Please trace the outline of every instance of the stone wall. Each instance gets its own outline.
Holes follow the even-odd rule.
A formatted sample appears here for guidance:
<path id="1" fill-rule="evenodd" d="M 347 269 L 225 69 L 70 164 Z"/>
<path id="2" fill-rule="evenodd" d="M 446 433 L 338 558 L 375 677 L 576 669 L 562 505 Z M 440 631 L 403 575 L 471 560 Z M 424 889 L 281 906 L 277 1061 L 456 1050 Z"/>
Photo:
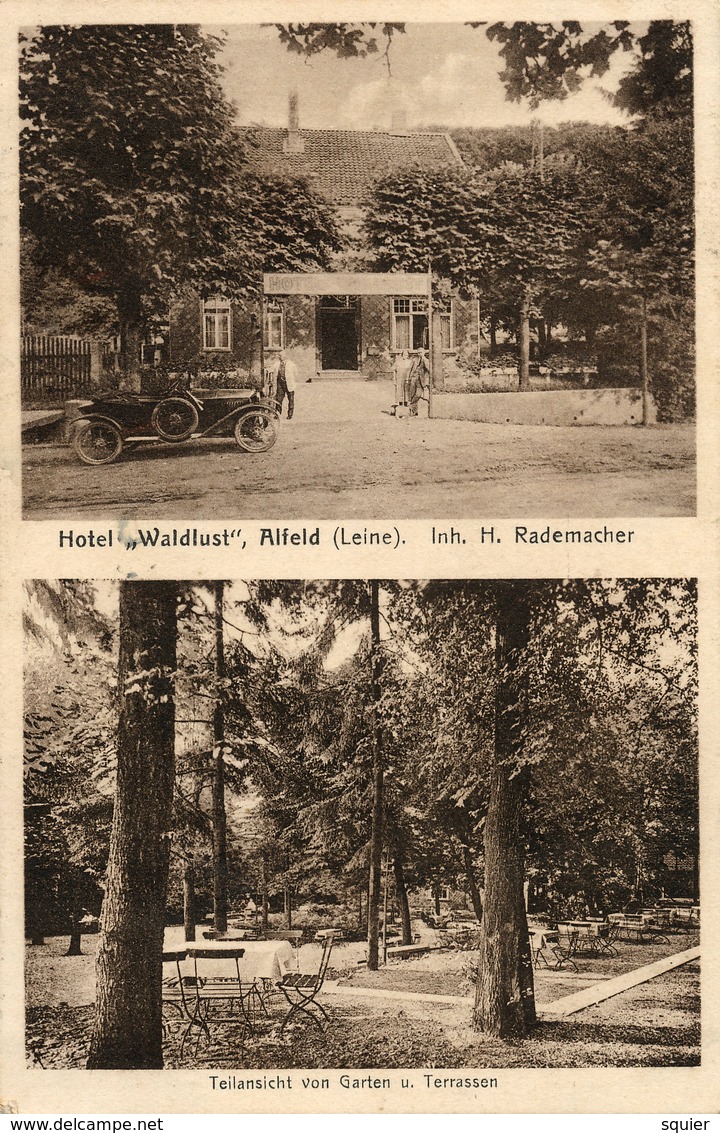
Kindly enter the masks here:
<path id="1" fill-rule="evenodd" d="M 436 393 L 433 399 L 433 416 L 438 418 L 468 420 L 495 423 L 566 426 L 579 425 L 636 425 L 642 422 L 642 393 L 636 389 L 599 389 L 595 390 L 566 390 L 499 393 Z M 655 407 L 652 406 L 651 423 L 656 421 Z"/>

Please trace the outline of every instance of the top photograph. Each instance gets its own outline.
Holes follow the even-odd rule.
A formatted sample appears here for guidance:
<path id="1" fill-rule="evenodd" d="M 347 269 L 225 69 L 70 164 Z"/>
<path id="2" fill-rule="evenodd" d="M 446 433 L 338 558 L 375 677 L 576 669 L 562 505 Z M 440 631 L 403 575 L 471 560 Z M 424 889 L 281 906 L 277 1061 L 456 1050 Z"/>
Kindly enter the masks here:
<path id="1" fill-rule="evenodd" d="M 20 173 L 20 349 L 24 519 L 394 519 L 690 516 L 696 512 L 693 44 L 691 23 L 656 20 L 599 22 L 52 25 L 21 28 L 19 41 Z"/>

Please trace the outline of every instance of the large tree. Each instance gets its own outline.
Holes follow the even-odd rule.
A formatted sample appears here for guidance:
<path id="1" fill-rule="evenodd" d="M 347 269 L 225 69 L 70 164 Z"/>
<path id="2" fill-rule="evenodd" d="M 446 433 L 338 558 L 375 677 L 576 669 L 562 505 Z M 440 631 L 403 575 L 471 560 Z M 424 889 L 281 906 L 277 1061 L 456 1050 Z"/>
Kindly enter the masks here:
<path id="1" fill-rule="evenodd" d="M 418 270 L 429 258 L 436 274 L 466 294 L 482 296 L 485 307 L 509 306 L 515 313 L 520 353 L 520 389 L 529 389 L 529 350 L 531 314 L 541 303 L 549 287 L 561 283 L 587 239 L 587 202 L 591 192 L 583 176 L 573 173 L 549 176 L 543 180 L 528 171 L 491 179 L 465 170 L 426 171 L 413 170 L 382 180 L 375 186 L 365 225 L 380 270 Z"/>
<path id="2" fill-rule="evenodd" d="M 89 1069 L 162 1069 L 162 958 L 175 770 L 175 732 L 174 683 L 176 664 L 176 620 L 177 586 L 174 582 L 121 582 L 120 587 L 120 650 L 118 666 L 118 693 L 120 704 L 117 744 L 117 781 L 97 966 L 97 985 L 95 1018 L 87 1065 Z"/>
<path id="3" fill-rule="evenodd" d="M 222 91 L 215 55 L 220 41 L 189 25 L 46 26 L 22 42 L 21 75 L 21 222 L 35 236 L 42 259 L 49 266 L 61 266 L 82 284 L 104 289 L 116 304 L 127 362 L 138 356 L 139 336 L 148 302 L 189 278 L 222 279 L 223 250 L 233 236 L 241 140 L 233 125 L 233 112 Z"/>
<path id="4" fill-rule="evenodd" d="M 137 371 L 141 331 L 146 318 L 185 283 L 204 291 L 238 298 L 257 289 L 263 266 L 291 268 L 301 263 L 322 262 L 338 242 L 329 208 L 300 180 L 279 189 L 274 180 L 245 174 L 245 143 L 235 124 L 235 111 L 223 93 L 216 54 L 222 41 L 191 25 L 46 26 L 22 41 L 20 89 L 21 116 L 21 223 L 30 235 L 26 284 L 35 274 L 59 269 L 81 295 L 105 296 L 115 303 L 126 370 Z M 26 307 L 37 322 L 37 296 L 26 286 Z"/>

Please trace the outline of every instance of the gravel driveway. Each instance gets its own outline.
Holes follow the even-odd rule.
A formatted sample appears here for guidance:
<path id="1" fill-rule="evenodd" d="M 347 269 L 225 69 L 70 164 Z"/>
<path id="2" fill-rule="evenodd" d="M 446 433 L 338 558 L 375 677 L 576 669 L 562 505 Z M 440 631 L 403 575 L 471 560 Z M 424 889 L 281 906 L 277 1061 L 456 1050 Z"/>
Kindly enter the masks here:
<path id="1" fill-rule="evenodd" d="M 24 516 L 30 519 L 57 519 L 65 514 L 87 518 L 224 519 L 250 518 L 317 519 L 427 518 L 684 516 L 695 512 L 695 431 L 692 425 L 640 427 L 610 426 L 560 427 L 486 424 L 466 421 L 397 418 L 390 415 L 391 387 L 382 383 L 322 383 L 303 384 L 298 391 L 296 416 L 292 422 L 283 421 L 278 442 L 268 454 L 243 454 L 231 439 L 192 441 L 177 445 L 149 444 L 127 451 L 118 463 L 100 467 L 81 466 L 71 449 L 60 445 L 27 445 L 23 453 Z"/>

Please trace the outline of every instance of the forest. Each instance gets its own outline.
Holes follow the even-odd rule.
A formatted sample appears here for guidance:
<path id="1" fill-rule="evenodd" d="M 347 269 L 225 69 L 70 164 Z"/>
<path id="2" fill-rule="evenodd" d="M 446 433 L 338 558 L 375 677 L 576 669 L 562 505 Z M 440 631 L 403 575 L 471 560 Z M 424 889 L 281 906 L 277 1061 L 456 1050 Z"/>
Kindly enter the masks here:
<path id="1" fill-rule="evenodd" d="M 527 910 L 559 919 L 578 907 L 599 914 L 667 896 L 698 899 L 696 592 L 692 580 L 572 580 L 121 582 L 36 581 L 27 587 L 25 730 L 26 932 L 37 947 L 46 935 L 68 934 L 69 953 L 81 951 L 83 926 L 100 913 L 96 1004 L 89 1066 L 162 1066 L 161 955 L 166 925 L 206 922 L 223 933 L 231 916 L 252 900 L 259 919 L 309 931 L 332 925 L 351 939 L 365 940 L 368 971 L 381 965 L 389 886 L 403 944 L 412 942 L 413 919 L 438 915 L 441 903 L 472 913 L 480 925 L 473 1024 L 478 1032 L 501 1037 L 527 1037 L 534 1022 L 533 969 L 529 961 Z"/>

